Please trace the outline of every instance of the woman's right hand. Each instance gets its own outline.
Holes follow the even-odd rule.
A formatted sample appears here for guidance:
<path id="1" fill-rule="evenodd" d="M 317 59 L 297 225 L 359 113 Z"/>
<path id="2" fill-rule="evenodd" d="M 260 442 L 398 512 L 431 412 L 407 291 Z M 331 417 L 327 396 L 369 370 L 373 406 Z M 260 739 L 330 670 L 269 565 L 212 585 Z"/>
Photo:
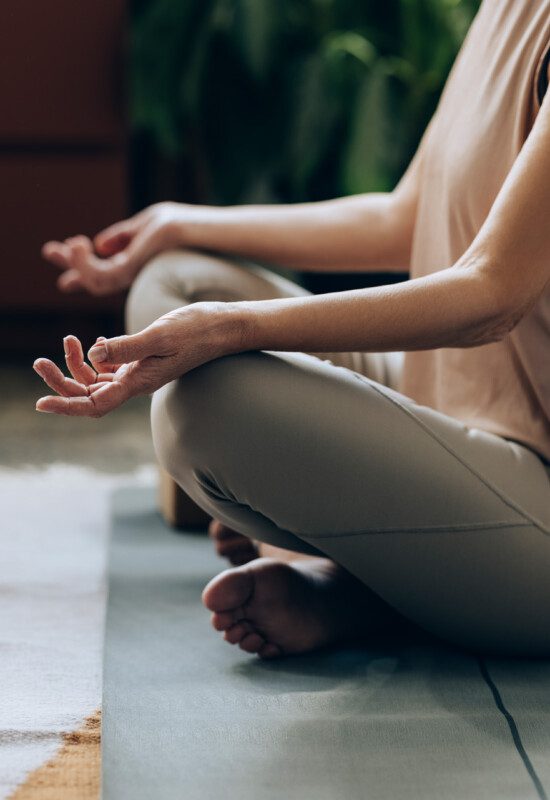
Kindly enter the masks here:
<path id="1" fill-rule="evenodd" d="M 42 248 L 43 257 L 63 271 L 57 281 L 58 288 L 65 293 L 83 290 L 98 296 L 111 294 L 129 287 L 140 270 L 148 260 L 161 251 L 186 244 L 183 229 L 191 207 L 179 203 L 163 202 L 149 207 L 130 218 L 114 224 L 98 234 L 92 242 L 87 236 L 76 236 L 63 241 L 48 241 Z"/>

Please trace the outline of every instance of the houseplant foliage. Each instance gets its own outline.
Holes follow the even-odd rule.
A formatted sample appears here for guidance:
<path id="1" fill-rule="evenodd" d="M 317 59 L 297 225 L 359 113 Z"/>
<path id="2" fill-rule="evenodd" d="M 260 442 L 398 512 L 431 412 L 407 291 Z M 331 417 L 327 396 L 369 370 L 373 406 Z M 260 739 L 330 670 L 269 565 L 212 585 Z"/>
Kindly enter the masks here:
<path id="1" fill-rule="evenodd" d="M 476 0 L 271 0 L 135 0 L 132 17 L 131 119 L 134 129 L 149 136 L 163 156 L 191 165 L 197 199 L 214 203 L 296 201 L 393 188 L 405 168 L 434 109 L 450 67 L 478 5 Z"/>

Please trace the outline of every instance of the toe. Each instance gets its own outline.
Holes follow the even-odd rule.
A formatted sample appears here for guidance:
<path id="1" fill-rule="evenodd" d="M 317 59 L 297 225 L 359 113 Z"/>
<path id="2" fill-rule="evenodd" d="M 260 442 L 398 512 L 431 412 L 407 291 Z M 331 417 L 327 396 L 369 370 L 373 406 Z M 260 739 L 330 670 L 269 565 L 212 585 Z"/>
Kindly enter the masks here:
<path id="1" fill-rule="evenodd" d="M 234 625 L 236 621 L 235 616 L 233 612 L 222 612 L 218 613 L 214 612 L 211 616 L 211 623 L 214 628 L 218 631 L 223 631 L 228 629 Z"/>
<path id="2" fill-rule="evenodd" d="M 215 543 L 216 550 L 219 555 L 226 556 L 239 553 L 248 552 L 252 549 L 252 546 L 249 539 L 244 537 L 236 539 L 231 539 L 217 540 Z"/>
<path id="3" fill-rule="evenodd" d="M 215 540 L 222 541 L 231 541 L 237 539 L 247 539 L 243 535 L 225 525 L 217 520 L 212 520 L 208 527 L 208 535 Z"/>
<path id="4" fill-rule="evenodd" d="M 233 538 L 229 529 L 225 528 L 220 522 L 216 520 L 212 520 L 208 527 L 208 534 L 213 540 L 220 541 L 229 538 Z"/>
<path id="5" fill-rule="evenodd" d="M 210 523 L 208 529 L 208 533 L 214 544 L 217 554 L 222 557 L 228 559 L 233 566 L 242 566 L 257 557 L 257 548 L 251 539 L 241 534 L 226 526 L 218 520 L 213 519 Z"/>
<path id="6" fill-rule="evenodd" d="M 224 639 L 231 644 L 239 644 L 252 630 L 251 626 L 246 621 L 242 621 L 232 626 L 232 627 L 225 631 L 224 635 Z"/>
<path id="7" fill-rule="evenodd" d="M 212 579 L 205 588 L 202 595 L 203 604 L 210 610 L 216 612 L 228 611 L 242 607 L 249 601 L 253 593 L 254 585 L 254 576 L 247 568 L 239 567 L 224 571 Z"/>
<path id="8" fill-rule="evenodd" d="M 250 552 L 244 552 L 229 556 L 228 560 L 229 560 L 232 565 L 236 567 L 239 566 L 243 566 L 251 561 L 255 559 L 256 555 Z"/>
<path id="9" fill-rule="evenodd" d="M 259 652 L 264 645 L 265 641 L 263 637 L 256 632 L 251 632 L 246 635 L 241 639 L 239 643 L 239 647 L 243 650 L 249 653 L 255 653 Z"/>
<path id="10" fill-rule="evenodd" d="M 258 652 L 258 655 L 263 659 L 268 659 L 280 657 L 282 654 L 282 650 L 278 645 L 271 643 L 264 643 Z"/>

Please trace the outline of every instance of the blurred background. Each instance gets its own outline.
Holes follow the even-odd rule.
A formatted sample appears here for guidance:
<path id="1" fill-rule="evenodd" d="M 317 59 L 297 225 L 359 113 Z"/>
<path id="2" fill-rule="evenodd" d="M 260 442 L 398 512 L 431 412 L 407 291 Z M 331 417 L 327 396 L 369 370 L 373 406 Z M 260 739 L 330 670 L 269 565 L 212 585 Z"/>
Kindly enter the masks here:
<path id="1" fill-rule="evenodd" d="M 71 331 L 88 342 L 98 334 L 110 335 L 121 330 L 123 298 L 100 299 L 57 293 L 53 268 L 39 258 L 43 241 L 81 233 L 89 234 L 159 199 L 219 204 L 316 200 L 357 192 L 391 189 L 402 174 L 433 111 L 449 69 L 478 5 L 478 0 L 138 0 L 96 0 L 86 5 L 67 0 L 38 4 L 33 0 L 5 0 L 0 7 L 0 80 L 2 104 L 0 123 L 0 197 L 3 255 L 0 327 L 0 347 L 3 360 L 60 354 L 62 336 Z M 302 276 L 303 283 L 316 292 L 367 284 L 380 277 L 354 276 Z"/>

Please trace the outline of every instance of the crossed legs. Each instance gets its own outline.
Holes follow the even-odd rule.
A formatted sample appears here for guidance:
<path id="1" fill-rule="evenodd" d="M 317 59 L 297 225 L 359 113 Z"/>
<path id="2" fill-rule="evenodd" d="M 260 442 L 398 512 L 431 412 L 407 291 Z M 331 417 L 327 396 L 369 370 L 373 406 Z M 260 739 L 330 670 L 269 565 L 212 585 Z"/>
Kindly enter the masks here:
<path id="1" fill-rule="evenodd" d="M 417 405 L 387 386 L 391 369 L 383 355 L 341 354 L 351 368 L 336 365 L 334 355 L 259 352 L 221 358 L 192 371 L 155 394 L 152 409 L 153 437 L 159 460 L 182 488 L 214 519 L 252 540 L 310 557 L 302 560 L 258 559 L 216 577 L 205 590 L 204 601 L 213 613 L 212 622 L 229 641 L 267 658 L 304 650 L 401 624 L 403 617 L 459 644 L 504 652 L 539 654 L 550 652 L 550 637 L 545 620 L 550 604 L 547 576 L 550 565 L 550 483 L 541 462 L 525 448 Z M 181 305 L 190 300 L 191 281 L 220 300 L 220 279 L 227 294 L 248 276 L 246 268 L 198 254 L 170 254 L 180 266 L 160 274 L 158 260 L 143 279 L 169 282 L 174 297 L 162 301 Z M 261 291 L 270 290 L 267 278 Z"/>
<path id="2" fill-rule="evenodd" d="M 281 297 L 303 296 L 309 294 L 304 288 L 272 271 L 256 265 L 201 252 L 175 250 L 164 252 L 155 258 L 143 269 L 132 288 L 126 310 L 126 326 L 129 333 L 139 331 L 163 314 L 189 303 L 208 300 L 227 301 L 262 299 Z M 218 553 L 234 565 L 241 565 L 261 555 L 291 560 L 305 556 L 260 542 L 243 535 L 214 519 L 209 526 L 209 532 Z M 368 377 L 395 388 L 398 383 L 402 354 L 322 353 L 319 357 L 360 372 Z"/>

